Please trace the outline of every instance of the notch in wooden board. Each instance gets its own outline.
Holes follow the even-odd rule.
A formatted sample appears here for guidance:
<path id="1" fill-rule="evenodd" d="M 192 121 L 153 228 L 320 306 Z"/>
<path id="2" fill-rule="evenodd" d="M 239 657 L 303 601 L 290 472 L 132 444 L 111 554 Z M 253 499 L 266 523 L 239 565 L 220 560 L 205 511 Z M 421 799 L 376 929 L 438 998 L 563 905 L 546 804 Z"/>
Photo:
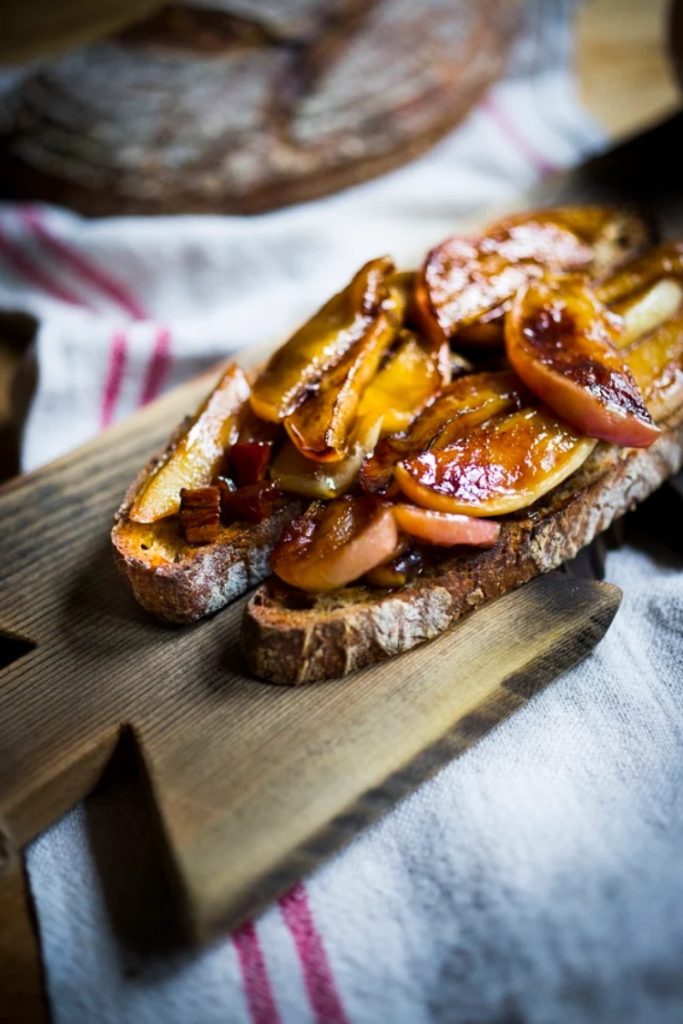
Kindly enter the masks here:
<path id="1" fill-rule="evenodd" d="M 0 628 L 0 671 L 6 668 L 19 659 L 36 649 L 36 643 L 25 637 L 20 636 L 5 631 Z"/>

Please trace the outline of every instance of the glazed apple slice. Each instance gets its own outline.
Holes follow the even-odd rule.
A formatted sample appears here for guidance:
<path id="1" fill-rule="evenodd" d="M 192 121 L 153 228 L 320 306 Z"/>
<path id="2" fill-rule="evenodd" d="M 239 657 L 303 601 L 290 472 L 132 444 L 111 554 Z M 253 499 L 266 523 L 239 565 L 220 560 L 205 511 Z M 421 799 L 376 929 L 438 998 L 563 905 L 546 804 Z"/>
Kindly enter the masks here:
<path id="1" fill-rule="evenodd" d="M 380 316 L 383 302 L 388 298 L 387 283 L 394 270 L 392 261 L 385 257 L 370 261 L 361 268 L 345 289 L 334 296 L 282 346 L 275 352 L 255 383 L 251 397 L 252 408 L 259 418 L 273 422 L 279 422 L 292 413 L 329 368 L 333 367 L 353 345 L 365 337 Z"/>
<path id="2" fill-rule="evenodd" d="M 391 506 L 366 497 L 344 497 L 328 504 L 314 502 L 304 514 L 287 526 L 271 557 L 272 570 L 283 580 L 293 586 L 307 591 L 328 591 L 354 581 L 390 557 L 397 547 L 398 532 Z"/>
<path id="3" fill-rule="evenodd" d="M 638 294 L 611 307 L 622 317 L 623 329 L 618 342 L 619 349 L 658 328 L 678 313 L 683 303 L 683 288 L 679 282 L 672 278 L 663 278 Z"/>
<path id="4" fill-rule="evenodd" d="M 679 313 L 624 350 L 623 355 L 642 391 L 647 408 L 655 421 L 663 421 L 683 400 L 683 311 Z"/>
<path id="5" fill-rule="evenodd" d="M 436 511 L 481 517 L 506 514 L 528 506 L 559 484 L 579 468 L 596 445 L 596 440 L 584 437 L 543 409 L 528 408 L 513 413 L 496 417 L 471 430 L 442 449 L 432 449 L 402 461 L 395 468 L 396 481 L 402 492 L 417 505 Z"/>
<path id="6" fill-rule="evenodd" d="M 369 414 L 357 421 L 351 436 L 348 455 L 339 462 L 315 462 L 308 459 L 287 439 L 270 466 L 270 477 L 283 491 L 308 497 L 328 500 L 341 496 L 351 487 L 358 475 L 362 461 L 375 447 L 380 436 L 381 418 L 373 421 Z"/>
<path id="7" fill-rule="evenodd" d="M 385 436 L 405 429 L 435 394 L 443 382 L 434 356 L 413 331 L 402 330 L 396 347 L 363 394 L 358 410 L 358 418 L 368 416 L 375 421 L 381 419 L 381 431 Z"/>
<path id="8" fill-rule="evenodd" d="M 643 291 L 656 282 L 664 278 L 681 278 L 683 274 L 683 242 L 671 241 L 651 248 L 644 254 L 631 260 L 595 287 L 600 300 L 611 305 Z"/>
<path id="9" fill-rule="evenodd" d="M 584 278 L 568 277 L 532 283 L 518 293 L 507 316 L 505 331 L 507 356 L 514 370 L 531 391 L 558 415 L 584 434 L 623 446 L 648 447 L 660 434 L 645 405 L 643 397 L 630 369 L 615 347 L 620 331 L 620 321 L 599 302 Z"/>
<path id="10" fill-rule="evenodd" d="M 402 321 L 405 308 L 405 299 L 401 291 L 389 287 L 389 294 L 382 304 L 379 314 L 361 339 L 352 345 L 337 364 L 324 373 L 314 393 L 304 400 L 293 413 L 284 420 L 286 430 L 297 449 L 308 459 L 323 462 L 338 462 L 349 454 L 350 441 L 361 396 L 376 372 L 382 357 L 395 338 Z"/>
<path id="11" fill-rule="evenodd" d="M 416 288 L 416 304 L 422 327 L 435 342 L 461 335 L 470 344 L 490 344 L 502 340 L 496 322 L 507 310 L 514 294 L 531 280 L 550 272 L 583 270 L 596 274 L 605 265 L 638 250 L 647 237 L 641 219 L 615 207 L 564 207 L 526 213 L 495 223 L 481 236 L 449 238 L 431 251 L 418 277 Z"/>
<path id="12" fill-rule="evenodd" d="M 238 416 L 249 396 L 249 385 L 243 371 L 236 364 L 231 364 L 188 428 L 180 437 L 165 459 L 145 479 L 132 504 L 128 516 L 134 522 L 148 524 L 177 513 L 180 507 L 181 488 L 194 489 L 208 485 L 220 467 L 227 447 L 238 438 Z"/>
<path id="13" fill-rule="evenodd" d="M 485 548 L 495 545 L 500 530 L 500 524 L 490 520 L 421 508 L 415 505 L 398 503 L 393 508 L 395 518 L 400 531 L 426 543 L 441 546 L 467 545 Z"/>
<path id="14" fill-rule="evenodd" d="M 521 407 L 527 392 L 513 373 L 502 371 L 466 375 L 456 380 L 441 392 L 413 422 L 407 431 L 381 440 L 372 455 L 365 460 L 361 468 L 361 482 L 363 489 L 370 493 L 385 493 L 391 484 L 394 466 L 401 460 L 432 447 L 444 447 L 452 439 L 495 415 Z"/>

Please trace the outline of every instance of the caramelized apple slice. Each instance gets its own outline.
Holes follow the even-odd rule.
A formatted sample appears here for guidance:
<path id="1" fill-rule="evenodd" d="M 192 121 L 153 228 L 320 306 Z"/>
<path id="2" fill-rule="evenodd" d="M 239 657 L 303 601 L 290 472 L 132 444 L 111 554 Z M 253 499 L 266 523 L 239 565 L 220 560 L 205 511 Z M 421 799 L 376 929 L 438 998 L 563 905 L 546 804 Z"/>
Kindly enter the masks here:
<path id="1" fill-rule="evenodd" d="M 366 389 L 358 408 L 358 417 L 370 416 L 374 420 L 381 419 L 382 435 L 391 434 L 405 429 L 441 386 L 441 375 L 432 354 L 414 332 L 402 330 L 398 345 Z"/>
<path id="2" fill-rule="evenodd" d="M 375 374 L 383 355 L 394 339 L 402 321 L 405 308 L 405 299 L 401 291 L 390 288 L 389 295 L 384 301 L 378 316 L 363 337 L 350 348 L 336 365 L 325 372 L 315 393 L 301 403 L 294 413 L 285 419 L 284 424 L 291 439 L 300 452 L 310 459 L 323 462 L 341 461 L 348 454 L 350 437 L 363 391 Z"/>
<path id="3" fill-rule="evenodd" d="M 300 453 L 291 441 L 287 440 L 271 464 L 270 477 L 283 491 L 309 497 L 329 500 L 342 495 L 350 488 L 356 479 L 363 459 L 375 448 L 380 434 L 381 418 L 373 421 L 371 414 L 357 420 L 349 446 L 349 454 L 339 462 L 313 462 Z"/>
<path id="4" fill-rule="evenodd" d="M 399 530 L 417 539 L 430 544 L 441 546 L 467 545 L 487 548 L 494 545 L 500 531 L 500 524 L 491 520 L 421 508 L 415 505 L 401 503 L 394 505 L 394 513 Z"/>
<path id="5" fill-rule="evenodd" d="M 469 343 L 476 343 L 481 334 L 478 322 L 485 321 L 484 340 L 487 344 L 496 339 L 494 321 L 506 312 L 514 294 L 531 280 L 542 276 L 545 271 L 555 272 L 577 270 L 599 273 L 603 266 L 638 249 L 645 242 L 646 231 L 639 218 L 614 207 L 565 207 L 532 212 L 505 219 L 493 225 L 482 236 L 449 238 L 430 252 L 419 276 L 416 288 L 416 302 L 423 328 L 434 341 L 452 338 L 465 328 L 469 328 Z"/>
<path id="6" fill-rule="evenodd" d="M 640 293 L 611 307 L 622 317 L 623 327 L 618 346 L 621 348 L 658 328 L 678 313 L 683 303 L 683 288 L 679 282 L 672 278 L 663 278 Z"/>
<path id="7" fill-rule="evenodd" d="M 516 296 L 506 322 L 506 350 L 509 361 L 523 382 L 558 414 L 584 434 L 623 446 L 648 447 L 660 434 L 647 410 L 641 393 L 628 366 L 614 348 L 620 327 L 619 320 L 602 306 L 584 279 L 564 278 L 533 283 Z"/>
<path id="8" fill-rule="evenodd" d="M 328 504 L 314 502 L 304 515 L 292 521 L 285 529 L 282 538 L 273 551 L 271 561 L 274 572 L 287 583 L 306 591 L 324 591 L 337 588 L 355 580 L 391 556 L 397 545 L 398 533 L 391 507 L 367 496 L 363 497 L 344 497 Z"/>
<path id="9" fill-rule="evenodd" d="M 394 467 L 399 460 L 433 447 L 443 447 L 452 439 L 497 414 L 521 407 L 527 393 L 513 373 L 501 371 L 466 375 L 456 380 L 439 394 L 414 421 L 407 431 L 381 440 L 372 455 L 365 460 L 361 468 L 361 483 L 365 491 L 372 493 L 385 493 L 390 485 Z"/>
<path id="10" fill-rule="evenodd" d="M 683 242 L 667 242 L 648 250 L 644 255 L 632 260 L 597 286 L 596 290 L 600 301 L 610 304 L 618 303 L 648 288 L 657 281 L 667 277 L 678 278 L 683 277 Z"/>
<path id="11" fill-rule="evenodd" d="M 194 489 L 208 485 L 220 467 L 226 447 L 236 440 L 238 429 L 238 414 L 249 396 L 249 387 L 245 374 L 238 366 L 231 364 L 190 425 L 167 456 L 144 481 L 134 500 L 128 515 L 134 522 L 147 524 L 177 513 L 180 507 L 181 488 Z"/>
<path id="12" fill-rule="evenodd" d="M 683 400 L 683 311 L 641 339 L 630 346 L 622 353 L 643 393 L 647 408 L 655 421 L 663 421 Z"/>
<path id="13" fill-rule="evenodd" d="M 394 268 L 390 258 L 384 257 L 369 262 L 363 266 L 346 288 L 331 299 L 281 347 L 275 352 L 254 385 L 251 397 L 252 408 L 258 417 L 277 423 L 291 414 L 328 369 L 334 366 L 354 344 L 364 338 L 380 316 L 382 305 L 388 296 L 387 282 Z"/>
<path id="14" fill-rule="evenodd" d="M 577 470 L 594 448 L 596 441 L 582 436 L 544 410 L 529 408 L 490 420 L 467 433 L 444 448 L 429 450 L 398 463 L 395 470 L 396 481 L 405 495 L 417 504 L 433 510 L 480 517 L 505 514 L 530 505 Z"/>

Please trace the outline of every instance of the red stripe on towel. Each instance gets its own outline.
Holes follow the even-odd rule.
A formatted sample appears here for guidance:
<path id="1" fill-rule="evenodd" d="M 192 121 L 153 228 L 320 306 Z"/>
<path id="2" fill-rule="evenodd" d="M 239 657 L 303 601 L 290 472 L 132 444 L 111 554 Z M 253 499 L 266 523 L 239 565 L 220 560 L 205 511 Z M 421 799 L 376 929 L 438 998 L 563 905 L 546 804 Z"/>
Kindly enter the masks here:
<path id="1" fill-rule="evenodd" d="M 24 278 L 42 291 L 67 304 L 82 307 L 88 307 L 86 303 L 78 296 L 63 286 L 29 258 L 23 250 L 0 228 L 0 253 L 15 272 Z"/>
<path id="2" fill-rule="evenodd" d="M 115 331 L 111 338 L 109 358 L 103 394 L 101 411 L 100 424 L 102 428 L 106 427 L 111 424 L 123 377 L 127 355 L 127 346 L 125 333 L 121 331 Z"/>
<path id="3" fill-rule="evenodd" d="M 122 283 L 112 277 L 78 251 L 53 234 L 36 209 L 29 207 L 19 209 L 19 216 L 26 227 L 44 244 L 46 248 L 85 280 L 115 303 L 133 319 L 140 320 L 147 318 L 144 308 Z"/>
<path id="4" fill-rule="evenodd" d="M 304 886 L 299 884 L 291 889 L 288 894 L 280 899 L 279 904 L 284 920 L 292 935 L 301 962 L 306 990 L 317 1024 L 348 1024 L 348 1019 L 343 1008 L 322 938 L 316 926 Z"/>
<path id="5" fill-rule="evenodd" d="M 144 382 L 140 397 L 139 405 L 145 405 L 157 396 L 169 367 L 170 363 L 170 331 L 164 327 L 159 327 L 148 365 Z"/>
<path id="6" fill-rule="evenodd" d="M 248 921 L 235 931 L 232 938 L 237 954 L 243 981 L 246 999 L 252 1024 L 280 1024 L 281 1019 L 275 1003 L 257 931 L 253 923 Z"/>
<path id="7" fill-rule="evenodd" d="M 515 148 L 539 174 L 544 175 L 557 170 L 556 166 L 541 153 L 535 147 L 518 129 L 516 124 L 508 116 L 501 106 L 489 94 L 481 103 L 482 109 L 486 111 L 494 122 Z"/>

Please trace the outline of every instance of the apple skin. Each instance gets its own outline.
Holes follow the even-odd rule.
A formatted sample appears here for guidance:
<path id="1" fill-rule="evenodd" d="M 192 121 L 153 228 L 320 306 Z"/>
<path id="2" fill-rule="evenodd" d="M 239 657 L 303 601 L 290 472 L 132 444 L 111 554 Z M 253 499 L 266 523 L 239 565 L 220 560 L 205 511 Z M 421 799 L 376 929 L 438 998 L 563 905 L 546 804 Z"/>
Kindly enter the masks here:
<path id="1" fill-rule="evenodd" d="M 520 291 L 513 301 L 505 326 L 506 352 L 509 362 L 524 384 L 559 416 L 585 435 L 626 447 L 649 447 L 661 433 L 647 409 L 640 389 L 629 367 L 617 350 L 621 321 L 602 306 L 585 280 L 575 276 L 535 282 Z"/>
<path id="2" fill-rule="evenodd" d="M 304 514 L 287 526 L 271 557 L 272 570 L 287 583 L 304 591 L 320 592 L 338 588 L 357 579 L 392 556 L 398 542 L 398 530 L 391 506 L 369 497 L 344 497 L 330 503 L 314 502 Z"/>
<path id="3" fill-rule="evenodd" d="M 430 510 L 407 504 L 399 503 L 392 508 L 398 526 L 401 531 L 419 540 L 438 546 L 468 545 L 484 548 L 492 547 L 497 540 L 500 530 L 500 524 L 490 520 Z"/>

